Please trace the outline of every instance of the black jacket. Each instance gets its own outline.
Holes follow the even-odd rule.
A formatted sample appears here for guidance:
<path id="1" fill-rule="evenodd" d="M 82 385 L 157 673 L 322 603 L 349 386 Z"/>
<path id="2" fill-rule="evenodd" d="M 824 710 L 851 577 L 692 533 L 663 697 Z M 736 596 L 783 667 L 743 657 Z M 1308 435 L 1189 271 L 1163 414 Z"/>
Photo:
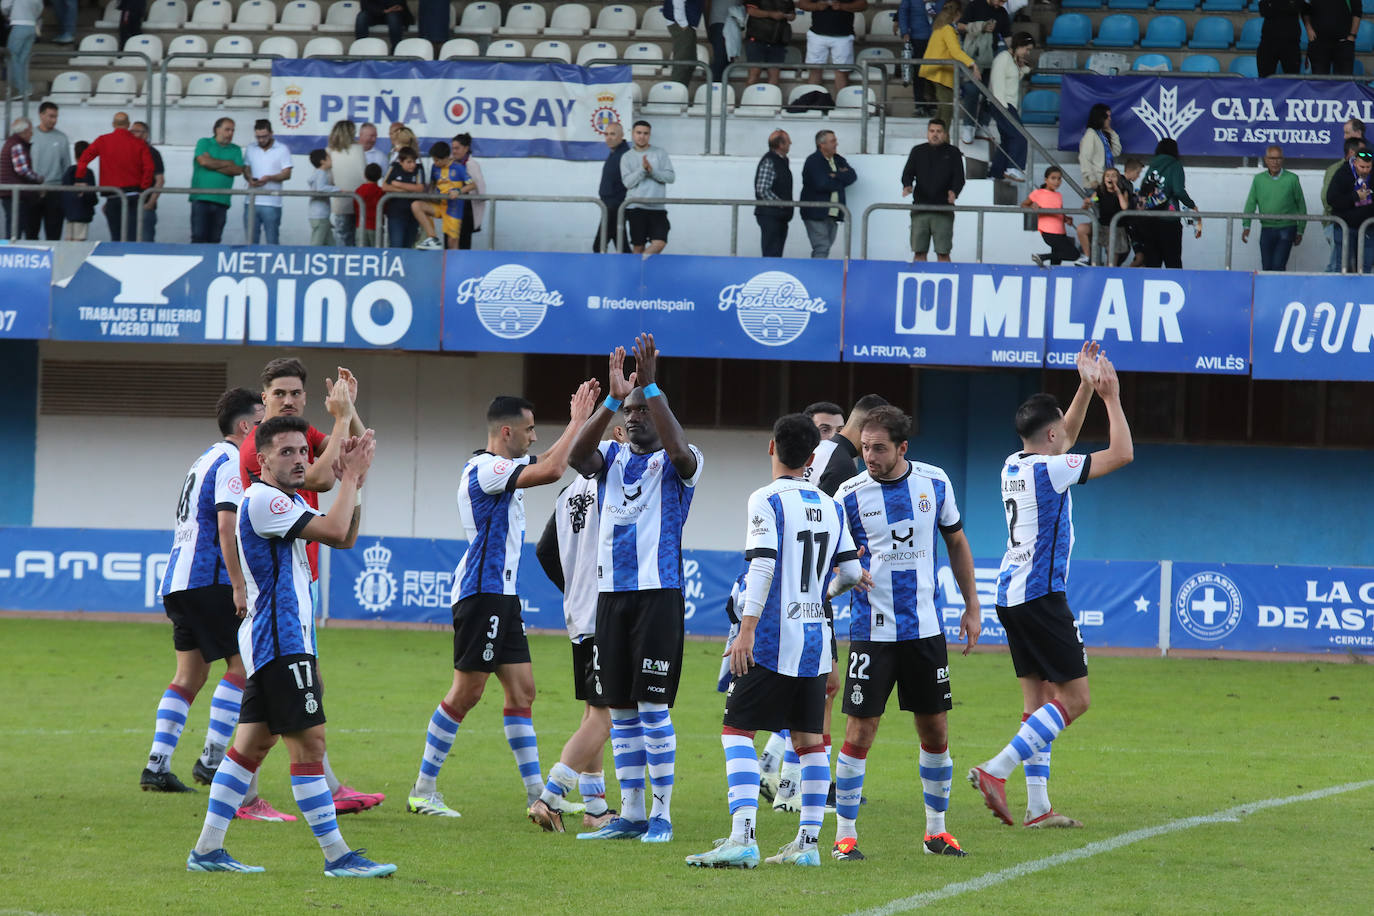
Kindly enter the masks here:
<path id="1" fill-rule="evenodd" d="M 802 188 L 799 200 L 805 202 L 824 202 L 828 206 L 824 208 L 807 208 L 802 210 L 802 219 L 819 220 L 828 218 L 828 209 L 831 204 L 830 196 L 834 192 L 838 192 L 837 203 L 845 204 L 845 188 L 857 180 L 857 175 L 842 156 L 835 154 L 836 171 L 832 173 L 825 157 L 817 150 L 805 159 L 802 171 Z M 835 219 L 843 221 L 842 213 Z"/>
<path id="2" fill-rule="evenodd" d="M 1355 177 L 1352 166 L 1348 165 L 1337 169 L 1328 187 L 1326 202 L 1330 205 L 1333 215 L 1342 220 L 1348 228 L 1354 229 L 1374 217 L 1374 196 L 1365 199 L 1371 201 L 1362 206 L 1357 205 L 1359 199 L 1356 190 Z M 1374 185 L 1374 174 L 1369 181 Z M 1351 239 L 1352 251 L 1355 240 Z"/>
<path id="3" fill-rule="evenodd" d="M 913 186 L 912 203 L 922 204 L 949 205 L 948 192 L 952 190 L 957 195 L 962 191 L 965 182 L 963 157 L 956 147 L 948 143 L 936 146 L 926 143 L 913 146 L 903 171 L 901 181 L 903 187 Z"/>
<path id="4" fill-rule="evenodd" d="M 609 205 L 613 200 L 617 204 L 625 199 L 627 191 L 621 178 L 620 164 L 623 156 L 630 147 L 629 141 L 622 140 L 620 145 L 611 150 L 604 164 L 598 191 L 598 196 Z"/>
<path id="5" fill-rule="evenodd" d="M 1342 40 L 1352 33 L 1351 26 L 1352 18 L 1362 17 L 1362 7 L 1361 0 L 1311 0 L 1306 5 L 1306 13 L 1307 19 L 1318 39 L 1335 40 Z"/>
<path id="6" fill-rule="evenodd" d="M 755 182 L 755 199 L 770 199 L 786 201 L 793 201 L 793 178 L 788 160 L 771 149 L 761 159 L 756 169 Z M 794 214 L 794 209 L 775 207 L 757 207 L 754 212 L 756 216 L 789 222 Z"/>

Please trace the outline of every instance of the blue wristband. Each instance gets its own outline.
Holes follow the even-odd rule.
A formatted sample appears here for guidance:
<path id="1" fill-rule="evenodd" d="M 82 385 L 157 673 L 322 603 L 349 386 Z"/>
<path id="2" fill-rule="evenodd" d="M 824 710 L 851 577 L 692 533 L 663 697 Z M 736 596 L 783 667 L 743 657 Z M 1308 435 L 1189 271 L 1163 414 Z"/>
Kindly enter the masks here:
<path id="1" fill-rule="evenodd" d="M 603 402 L 603 406 L 610 410 L 613 413 L 617 412 L 620 408 L 623 402 L 621 400 L 608 396 Z"/>
<path id="2" fill-rule="evenodd" d="M 646 399 L 658 396 L 662 396 L 662 392 L 656 383 L 651 383 L 643 388 L 643 392 Z"/>

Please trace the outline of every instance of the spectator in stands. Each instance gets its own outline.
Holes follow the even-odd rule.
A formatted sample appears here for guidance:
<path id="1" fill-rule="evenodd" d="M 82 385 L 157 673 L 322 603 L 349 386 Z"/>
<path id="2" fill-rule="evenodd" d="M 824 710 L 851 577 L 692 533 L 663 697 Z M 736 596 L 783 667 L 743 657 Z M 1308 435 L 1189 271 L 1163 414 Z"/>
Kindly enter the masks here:
<path id="1" fill-rule="evenodd" d="M 143 22 L 146 12 L 146 0 L 120 0 L 118 8 L 121 12 L 119 23 L 119 44 L 122 49 L 131 37 L 142 33 Z"/>
<path id="2" fill-rule="evenodd" d="M 1007 0 L 970 0 L 959 20 L 958 30 L 966 36 L 975 30 L 974 27 L 981 24 L 982 30 L 992 35 L 992 51 L 995 53 L 1007 47 L 1011 38 L 1011 19 L 1007 6 Z"/>
<path id="3" fill-rule="evenodd" d="M 165 168 L 163 159 L 160 153 L 149 141 L 150 133 L 147 123 L 135 120 L 129 128 L 132 135 L 147 144 L 153 163 L 153 182 L 151 188 L 162 188 L 165 184 Z M 160 193 L 155 192 L 147 195 L 141 213 L 143 242 L 154 242 L 156 237 L 157 209 Z"/>
<path id="4" fill-rule="evenodd" d="M 395 124 L 389 134 L 392 146 L 390 159 L 394 160 L 396 152 L 402 148 L 409 147 L 418 151 L 421 147 L 414 132 L 403 124 Z"/>
<path id="5" fill-rule="evenodd" d="M 948 128 L 946 122 L 934 117 L 927 125 L 927 143 L 913 146 L 901 175 L 902 197 L 912 196 L 914 205 L 954 205 L 965 184 L 963 157 L 958 149 L 948 143 Z M 954 217 L 952 212 L 912 211 L 910 234 L 914 261 L 923 262 L 933 242 L 938 261 L 949 262 L 952 249 Z"/>
<path id="6" fill-rule="evenodd" d="M 451 5 L 448 0 L 418 0 L 417 9 L 417 27 L 419 36 L 435 45 L 436 52 L 449 37 Z"/>
<path id="7" fill-rule="evenodd" d="M 1259 44 L 1256 53 L 1257 72 L 1260 78 L 1273 76 L 1280 65 L 1285 75 L 1297 75 L 1301 69 L 1301 31 L 1303 27 L 1302 18 L 1306 4 L 1304 0 L 1260 0 L 1258 10 L 1263 20 Z"/>
<path id="8" fill-rule="evenodd" d="M 621 177 L 621 159 L 631 147 L 624 137 L 623 127 L 618 121 L 609 125 L 604 132 L 605 142 L 610 151 L 603 165 L 598 191 L 598 195 L 606 207 L 606 218 L 611 224 L 607 231 L 608 247 L 614 247 L 617 233 L 614 225 L 627 192 Z M 630 249 L 629 234 L 623 222 L 619 227 L 622 252 L 628 253 Z M 601 251 L 600 221 L 593 243 L 593 251 L 597 253 Z"/>
<path id="9" fill-rule="evenodd" d="M 266 119 L 258 119 L 254 126 L 255 145 L 248 147 L 245 157 L 243 175 L 249 188 L 271 191 L 280 191 L 284 182 L 290 179 L 292 172 L 291 154 L 284 145 L 275 141 L 270 121 Z M 263 243 L 270 245 L 278 245 L 282 213 L 282 198 L 275 194 L 251 197 L 251 206 L 245 209 L 252 211 L 249 239 L 251 244 L 258 244 L 260 229 Z"/>
<path id="10" fill-rule="evenodd" d="M 52 39 L 53 43 L 59 45 L 75 45 L 75 32 L 78 14 L 78 0 L 56 0 L 53 4 L 58 24 L 58 35 Z"/>
<path id="11" fill-rule="evenodd" d="M 1010 20 L 1006 10 L 1006 0 L 971 0 L 957 26 L 963 35 L 962 48 L 974 61 L 981 72 L 988 73 L 996 55 L 1010 45 Z M 974 82 L 964 81 L 961 85 L 961 102 L 969 119 L 961 122 L 961 141 L 966 144 L 972 143 L 979 129 L 986 127 L 991 117 L 991 108 L 984 104 L 984 97 Z"/>
<path id="12" fill-rule="evenodd" d="M 707 38 L 710 49 L 710 61 L 712 82 L 721 82 L 726 66 L 740 56 L 744 49 L 743 31 L 747 18 L 744 0 L 707 0 L 708 5 L 707 20 Z"/>
<path id="13" fill-rule="evenodd" d="M 1144 164 L 1138 159 L 1133 157 L 1127 159 L 1122 167 L 1118 181 L 1124 188 L 1129 198 L 1132 210 L 1140 208 L 1137 190 L 1137 183 L 1144 170 Z M 1121 224 L 1129 241 L 1133 256 L 1130 267 L 1141 267 L 1144 263 L 1144 248 L 1139 228 L 1140 220 L 1124 217 Z"/>
<path id="14" fill-rule="evenodd" d="M 857 175 L 844 158 L 837 153 L 837 138 L 833 130 L 823 129 L 815 135 L 816 150 L 804 161 L 802 172 L 802 189 L 798 199 L 803 202 L 825 202 L 833 206 L 801 209 L 801 217 L 811 243 L 811 258 L 828 258 L 838 230 L 838 223 L 844 220 L 844 212 L 834 205 L 846 204 L 846 188 L 857 180 Z"/>
<path id="15" fill-rule="evenodd" d="M 635 121 L 632 128 L 633 146 L 621 157 L 621 179 L 627 191 L 627 198 L 630 202 L 626 208 L 632 251 L 647 256 L 659 253 L 665 248 L 670 226 L 663 201 L 666 197 L 666 185 L 675 182 L 675 172 L 667 151 L 651 144 L 651 125 L 646 121 Z"/>
<path id="16" fill-rule="evenodd" d="M 390 198 L 384 205 L 386 219 L 388 248 L 412 248 L 415 242 L 418 230 L 418 224 L 411 210 L 412 198 Z M 384 192 L 415 193 L 423 190 L 422 176 L 419 166 L 419 154 L 414 148 L 406 147 L 399 150 L 395 160 L 390 166 L 381 187 Z"/>
<path id="17" fill-rule="evenodd" d="M 990 111 L 998 129 L 998 146 L 989 168 L 989 177 L 995 180 L 1004 178 L 1017 182 L 1025 181 L 1024 169 L 1026 164 L 1027 142 L 1022 130 L 1019 114 L 1022 81 L 1030 73 L 1029 58 L 1035 42 L 1029 32 L 1017 32 L 1012 38 L 1009 49 L 1000 52 L 994 60 L 988 86 L 993 95 L 1007 110 L 1011 117 L 1007 118 L 995 110 Z"/>
<path id="18" fill-rule="evenodd" d="M 63 235 L 63 240 L 74 241 L 84 241 L 88 239 L 89 225 L 93 221 L 97 197 L 95 193 L 63 191 L 61 195 L 66 223 Z M 76 164 L 72 164 L 63 174 L 61 183 L 69 186 L 83 184 L 92 186 L 96 184 L 94 175 L 88 172 L 83 177 L 76 177 Z M 78 159 L 90 145 L 86 140 L 76 141 L 73 152 Z"/>
<path id="19" fill-rule="evenodd" d="M 342 120 L 334 123 L 330 132 L 328 144 L 333 182 L 338 187 L 346 190 L 355 188 L 363 182 L 366 160 L 362 148 L 355 141 L 357 131 L 356 124 L 349 120 Z M 355 240 L 354 200 L 342 197 L 331 198 L 331 213 L 332 225 L 338 244 L 347 247 L 352 247 Z"/>
<path id="20" fill-rule="evenodd" d="M 1347 122 L 1346 129 L 1347 134 L 1343 142 L 1344 158 L 1329 166 L 1325 171 L 1321 191 L 1324 215 L 1332 216 L 1332 208 L 1328 200 L 1329 187 L 1336 173 L 1344 167 L 1348 167 L 1351 161 L 1359 151 L 1366 148 L 1366 142 L 1361 136 L 1351 136 L 1350 122 Z M 1323 223 L 1324 235 L 1330 247 L 1330 253 L 1325 273 L 1339 273 L 1342 269 L 1343 226 L 1339 223 Z"/>
<path id="21" fill-rule="evenodd" d="M 1352 117 L 1343 123 L 1343 138 L 1357 137 L 1361 139 L 1365 139 L 1365 124 L 1362 120 Z"/>
<path id="22" fill-rule="evenodd" d="M 331 223 L 330 197 L 324 195 L 329 192 L 335 192 L 339 189 L 332 183 L 330 155 L 326 149 L 317 148 L 308 155 L 314 169 L 309 180 L 309 189 L 319 195 L 310 197 L 308 204 L 308 216 L 311 229 L 310 246 L 331 246 L 335 244 Z"/>
<path id="23" fill-rule="evenodd" d="M 1361 0 L 1307 0 L 1303 17 L 1309 38 L 1308 57 L 1313 75 L 1337 74 L 1353 75 L 1355 54 L 1354 46 L 1362 13 Z"/>
<path id="24" fill-rule="evenodd" d="M 99 137 L 77 158 L 76 177 L 81 178 L 86 175 L 89 164 L 99 157 L 101 173 L 97 184 L 122 188 L 127 206 L 127 213 L 121 225 L 121 214 L 125 205 L 118 196 L 106 199 L 104 210 L 112 241 L 131 240 L 136 239 L 139 209 L 137 199 L 140 191 L 153 185 L 154 161 L 148 144 L 134 136 L 130 130 L 130 119 L 126 112 L 119 111 L 112 118 L 112 131 Z M 232 121 L 230 121 L 230 136 L 232 136 Z"/>
<path id="25" fill-rule="evenodd" d="M 412 202 L 412 212 L 425 236 L 415 247 L 424 250 L 442 250 L 446 247 L 439 237 L 442 226 L 436 231 L 435 219 L 442 221 L 446 210 L 446 201 L 437 200 L 417 200 Z M 429 180 L 427 190 L 437 192 L 440 178 L 451 161 L 451 149 L 448 143 L 440 141 L 431 145 L 429 153 L 431 160 Z"/>
<path id="26" fill-rule="evenodd" d="M 467 194 L 485 194 L 486 186 L 480 164 L 472 155 L 473 139 L 469 133 L 464 132 L 454 136 L 451 141 L 451 153 L 454 160 L 462 165 L 468 174 L 470 185 L 463 193 Z M 462 223 L 457 247 L 461 250 L 470 250 L 472 246 L 472 234 L 480 231 L 486 207 L 486 201 L 467 200 L 466 205 L 466 212 Z"/>
<path id="27" fill-rule="evenodd" d="M 0 185 L 28 184 L 43 185 L 43 178 L 36 173 L 31 164 L 30 143 L 34 130 L 29 119 L 21 117 L 14 120 L 11 125 L 11 133 L 0 148 Z M 14 193 L 5 190 L 0 200 L 4 213 L 4 239 L 27 237 L 24 233 L 28 213 L 38 202 L 36 194 L 25 192 L 19 193 L 17 209 L 12 211 Z"/>
<path id="28" fill-rule="evenodd" d="M 744 50 L 746 59 L 750 64 L 745 85 L 751 85 L 759 80 L 763 64 L 768 64 L 768 82 L 777 86 L 780 76 L 780 64 L 785 60 L 787 47 L 792 37 L 791 22 L 795 20 L 795 8 L 793 0 L 757 0 L 744 6 L 748 18 L 745 28 Z"/>
<path id="29" fill-rule="evenodd" d="M 371 26 L 385 24 L 388 30 L 389 48 L 393 52 L 401 39 L 404 30 L 414 22 L 414 18 L 407 6 L 402 0 L 361 0 L 359 11 L 355 19 L 355 40 L 367 37 Z"/>
<path id="30" fill-rule="evenodd" d="M 1374 217 L 1374 181 L 1371 177 L 1371 169 L 1374 165 L 1374 152 L 1362 147 L 1345 166 L 1337 169 L 1325 195 L 1333 215 L 1341 220 L 1350 240 L 1345 266 L 1348 271 L 1355 272 L 1358 259 L 1358 240 L 1363 234 L 1364 246 L 1362 273 L 1370 273 L 1374 268 L 1374 227 L 1369 223 Z"/>
<path id="31" fill-rule="evenodd" d="M 793 180 L 788 157 L 792 140 L 785 130 L 773 130 L 768 139 L 768 150 L 757 165 L 754 183 L 755 198 L 759 200 L 793 201 Z M 761 232 L 762 257 L 782 257 L 791 220 L 794 214 L 793 208 L 771 207 L 756 207 L 754 213 Z"/>
<path id="32" fill-rule="evenodd" d="M 9 22 L 9 33 L 7 38 L 9 94 L 10 98 L 27 99 L 30 90 L 29 75 L 30 57 L 43 11 L 41 0 L 0 0 L 0 10 Z"/>
<path id="33" fill-rule="evenodd" d="M 1167 137 L 1158 141 L 1153 157 L 1146 167 L 1138 196 L 1140 209 L 1152 211 L 1177 211 L 1186 208 L 1196 210 L 1197 206 L 1186 191 L 1184 170 L 1179 160 L 1179 152 L 1176 140 Z M 1144 266 L 1181 269 L 1182 219 L 1150 218 L 1141 220 L 1137 230 L 1145 247 Z M 1200 238 L 1202 231 L 1201 220 L 1195 220 L 1195 238 Z"/>
<path id="34" fill-rule="evenodd" d="M 357 215 L 356 227 L 361 236 L 359 244 L 366 247 L 374 247 L 377 243 L 377 226 L 379 205 L 384 192 L 378 183 L 383 176 L 381 167 L 375 163 L 368 163 L 364 169 L 364 181 L 356 190 L 357 196 L 362 199 L 361 210 Z"/>
<path id="35" fill-rule="evenodd" d="M 931 35 L 925 53 L 926 60 L 949 59 L 957 60 L 971 68 L 976 79 L 982 79 L 981 71 L 971 57 L 964 52 L 954 25 L 960 14 L 959 0 L 946 0 L 931 24 Z M 953 67 L 949 65 L 925 64 L 919 68 L 919 76 L 932 84 L 937 107 L 937 118 L 947 125 L 953 121 Z"/>
<path id="36" fill-rule="evenodd" d="M 1119 136 L 1111 127 L 1111 107 L 1104 103 L 1096 103 L 1091 107 L 1079 147 L 1079 163 L 1084 189 L 1091 190 L 1100 186 L 1104 169 L 1115 166 L 1115 158 L 1121 154 L 1122 148 Z"/>
<path id="37" fill-rule="evenodd" d="M 1080 257 L 1079 248 L 1068 234 L 1066 227 L 1073 224 L 1072 217 L 1057 213 L 1045 213 L 1037 216 L 1037 229 L 1051 250 L 1045 254 L 1032 254 L 1031 259 L 1036 266 L 1056 266 L 1065 261 L 1074 262 Z M 1049 166 L 1044 173 L 1044 184 L 1030 193 L 1020 206 L 1035 209 L 1062 209 L 1064 205 L 1062 195 L 1059 191 L 1063 178 L 1062 170 L 1057 166 Z"/>
<path id="38" fill-rule="evenodd" d="M 242 148 L 232 143 L 236 125 L 232 119 L 223 116 L 214 123 L 213 136 L 199 139 L 194 150 L 191 187 L 196 189 L 226 190 L 232 187 L 234 177 L 244 174 L 244 161 Z M 191 209 L 191 243 L 220 244 L 231 201 L 231 195 L 199 193 L 190 195 Z"/>
<path id="39" fill-rule="evenodd" d="M 358 134 L 358 142 L 362 149 L 366 163 L 376 163 L 385 171 L 389 163 L 388 154 L 376 147 L 378 132 L 376 125 L 370 122 L 361 125 Z M 394 154 L 400 147 L 393 147 L 392 153 Z"/>
<path id="40" fill-rule="evenodd" d="M 457 156 L 457 150 L 450 146 L 449 155 L 444 166 L 438 170 L 435 179 L 435 189 L 441 196 L 441 211 L 435 215 L 441 216 L 445 247 L 449 249 L 458 249 L 461 243 L 463 225 L 472 219 L 472 209 L 470 203 L 463 197 L 475 191 L 475 183 Z"/>
<path id="41" fill-rule="evenodd" d="M 1124 218 L 1119 226 L 1118 235 L 1111 256 L 1107 256 L 1111 220 L 1118 213 L 1135 209 L 1136 199 L 1130 184 L 1116 168 L 1109 168 L 1104 173 L 1102 182 L 1098 189 L 1092 192 L 1084 204 L 1084 209 L 1095 215 L 1097 238 L 1093 239 L 1093 219 L 1084 220 L 1077 225 L 1077 234 L 1080 248 L 1093 264 L 1119 266 L 1131 252 L 1131 244 Z M 1140 165 L 1137 160 L 1130 160 L 1136 163 L 1138 173 Z"/>
<path id="42" fill-rule="evenodd" d="M 705 0 L 663 0 L 661 11 L 668 24 L 671 46 L 671 61 L 697 61 L 697 29 L 703 13 Z M 689 87 L 695 68 L 686 66 L 674 66 L 671 79 Z"/>
<path id="43" fill-rule="evenodd" d="M 904 59 L 920 59 L 924 57 L 931 34 L 931 21 L 937 5 L 927 0 L 901 0 L 894 26 L 904 43 L 903 54 Z M 925 103 L 934 101 L 934 91 L 929 81 L 919 76 L 912 78 L 908 75 L 911 69 L 909 65 L 903 63 L 903 81 L 912 83 L 913 89 L 914 113 L 916 117 L 929 117 L 929 107 Z"/>
<path id="44" fill-rule="evenodd" d="M 1264 160 L 1266 170 L 1254 177 L 1244 208 L 1245 213 L 1303 214 L 1307 212 L 1305 199 L 1297 175 L 1283 168 L 1284 159 L 1282 147 L 1275 145 L 1267 148 Z M 1292 247 L 1302 242 L 1304 223 L 1292 220 L 1261 220 L 1260 241 L 1261 269 L 1265 271 L 1285 271 Z M 1247 244 L 1250 233 L 1250 220 L 1242 220 L 1242 242 Z"/>
<path id="45" fill-rule="evenodd" d="M 38 122 L 30 143 L 32 169 L 49 185 L 60 185 L 63 175 L 72 164 L 69 138 L 56 128 L 59 113 L 58 105 L 46 100 L 38 107 Z M 64 211 L 61 193 L 44 191 L 28 211 L 25 236 L 37 240 L 41 226 L 44 238 L 52 241 L 61 240 Z"/>
<path id="46" fill-rule="evenodd" d="M 798 0 L 798 7 L 812 13 L 810 30 L 807 35 L 805 63 L 818 65 L 828 63 L 847 65 L 855 63 L 855 49 L 854 14 L 868 9 L 867 0 Z M 849 73 L 844 70 L 835 70 L 835 95 L 847 86 Z M 823 70 L 818 67 L 809 72 L 808 82 L 813 85 L 820 85 Z"/>

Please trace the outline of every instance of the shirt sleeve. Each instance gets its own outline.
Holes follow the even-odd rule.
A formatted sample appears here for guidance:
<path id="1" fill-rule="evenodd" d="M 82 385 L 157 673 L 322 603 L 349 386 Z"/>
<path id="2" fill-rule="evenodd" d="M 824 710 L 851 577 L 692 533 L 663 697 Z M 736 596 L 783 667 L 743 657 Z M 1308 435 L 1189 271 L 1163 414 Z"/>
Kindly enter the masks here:
<path id="1" fill-rule="evenodd" d="M 261 472 L 257 456 L 255 437 L 250 434 L 240 447 L 240 470 L 241 484 L 245 490 Z"/>
<path id="2" fill-rule="evenodd" d="M 516 489 L 518 478 L 524 467 L 533 462 L 531 455 L 516 459 L 487 454 L 479 457 L 476 474 L 479 487 L 486 493 L 494 495 Z"/>
<path id="3" fill-rule="evenodd" d="M 941 504 L 938 508 L 938 524 L 942 533 L 951 534 L 962 529 L 962 519 L 957 506 L 954 489 L 947 477 L 942 482 L 944 486 L 944 492 Z"/>
<path id="4" fill-rule="evenodd" d="M 756 492 L 749 498 L 745 559 L 752 560 L 756 557 L 777 558 L 778 535 L 776 513 L 766 496 Z"/>
<path id="5" fill-rule="evenodd" d="M 248 512 L 250 523 L 255 533 L 264 538 L 274 537 L 289 540 L 296 538 L 310 520 L 319 514 L 298 498 L 294 499 L 277 490 L 269 489 L 248 500 Z"/>
<path id="6" fill-rule="evenodd" d="M 845 562 L 858 559 L 858 553 L 852 535 L 846 512 L 843 506 L 839 501 L 835 501 L 834 505 L 840 521 L 840 533 L 833 559 L 832 567 Z"/>
<path id="7" fill-rule="evenodd" d="M 1056 492 L 1063 493 L 1072 485 L 1085 483 L 1088 479 L 1092 456 L 1080 454 L 1066 454 L 1051 457 L 1045 462 L 1051 484 Z"/>
<path id="8" fill-rule="evenodd" d="M 215 507 L 217 511 L 236 511 L 243 498 L 244 489 L 240 473 L 239 461 L 236 456 L 222 461 L 216 469 L 215 486 Z"/>
<path id="9" fill-rule="evenodd" d="M 696 446 L 689 443 L 688 447 L 695 457 L 695 468 L 691 478 L 684 478 L 678 475 L 683 484 L 688 487 L 695 487 L 701 476 L 704 465 L 704 459 L 702 453 Z M 675 466 L 674 470 L 676 474 Z"/>
<path id="10" fill-rule="evenodd" d="M 307 432 L 307 441 L 313 456 L 318 456 L 322 450 L 328 437 L 325 433 L 311 425 Z"/>

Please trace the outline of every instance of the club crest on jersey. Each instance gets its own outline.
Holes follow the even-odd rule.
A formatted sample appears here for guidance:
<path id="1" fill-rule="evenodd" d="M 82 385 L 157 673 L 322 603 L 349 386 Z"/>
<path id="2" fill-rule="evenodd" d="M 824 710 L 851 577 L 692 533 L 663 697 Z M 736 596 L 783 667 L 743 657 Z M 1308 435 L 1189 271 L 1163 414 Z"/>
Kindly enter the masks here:
<path id="1" fill-rule="evenodd" d="M 274 514 L 286 514 L 292 507 L 293 501 L 284 495 L 278 495 L 271 500 L 269 504 L 270 511 Z"/>
<path id="2" fill-rule="evenodd" d="M 594 497 L 586 493 L 572 495 L 568 501 L 570 514 L 571 528 L 574 534 L 581 532 L 586 525 L 587 512 L 594 503 Z"/>
<path id="3" fill-rule="evenodd" d="M 305 701 L 304 706 L 305 712 L 309 715 L 314 715 L 319 709 L 319 704 L 311 691 L 305 694 Z"/>
<path id="4" fill-rule="evenodd" d="M 489 641 L 485 646 L 482 656 L 483 661 L 490 662 L 494 657 L 494 645 Z"/>
<path id="5" fill-rule="evenodd" d="M 398 593 L 397 581 L 389 569 L 392 552 L 379 541 L 363 551 L 365 567 L 355 579 L 354 588 L 355 598 L 364 609 L 374 614 L 381 614 L 393 603 Z"/>
<path id="6" fill-rule="evenodd" d="M 851 705 L 856 706 L 861 706 L 864 700 L 862 689 L 858 683 L 855 683 L 851 692 L 850 699 Z"/>
<path id="7" fill-rule="evenodd" d="M 932 504 L 929 499 L 927 494 L 921 493 L 919 499 L 917 506 L 920 512 L 925 513 L 929 513 L 932 509 Z"/>

